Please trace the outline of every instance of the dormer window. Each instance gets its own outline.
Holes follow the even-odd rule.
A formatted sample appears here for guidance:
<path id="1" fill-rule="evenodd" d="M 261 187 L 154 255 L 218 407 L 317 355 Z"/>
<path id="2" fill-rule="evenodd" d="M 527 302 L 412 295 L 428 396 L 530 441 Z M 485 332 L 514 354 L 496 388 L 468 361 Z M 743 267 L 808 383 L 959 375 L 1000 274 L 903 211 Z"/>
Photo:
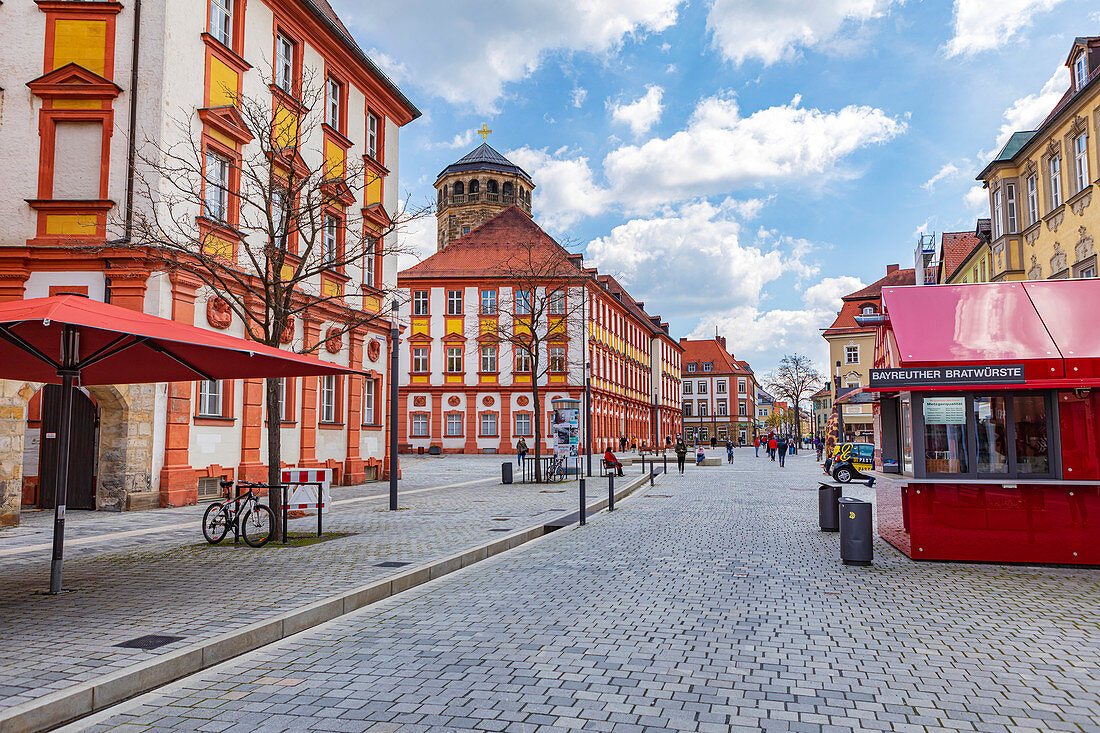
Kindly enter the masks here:
<path id="1" fill-rule="evenodd" d="M 862 309 L 862 315 L 873 315 L 875 312 L 874 306 L 869 305 L 865 305 Z"/>
<path id="2" fill-rule="evenodd" d="M 1080 90 L 1084 86 L 1088 76 L 1087 61 L 1085 52 L 1080 52 L 1074 61 L 1073 68 L 1074 86 L 1075 90 Z"/>

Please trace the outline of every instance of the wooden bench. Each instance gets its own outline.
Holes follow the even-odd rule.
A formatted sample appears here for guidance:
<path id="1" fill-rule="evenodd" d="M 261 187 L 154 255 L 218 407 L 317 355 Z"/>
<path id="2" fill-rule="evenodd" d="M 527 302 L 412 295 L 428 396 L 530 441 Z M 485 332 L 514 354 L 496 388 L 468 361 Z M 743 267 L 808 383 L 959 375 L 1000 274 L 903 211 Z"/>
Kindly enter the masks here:
<path id="1" fill-rule="evenodd" d="M 612 473 L 617 474 L 618 470 L 616 466 L 601 458 L 600 465 L 601 476 L 605 477 L 612 474 Z"/>

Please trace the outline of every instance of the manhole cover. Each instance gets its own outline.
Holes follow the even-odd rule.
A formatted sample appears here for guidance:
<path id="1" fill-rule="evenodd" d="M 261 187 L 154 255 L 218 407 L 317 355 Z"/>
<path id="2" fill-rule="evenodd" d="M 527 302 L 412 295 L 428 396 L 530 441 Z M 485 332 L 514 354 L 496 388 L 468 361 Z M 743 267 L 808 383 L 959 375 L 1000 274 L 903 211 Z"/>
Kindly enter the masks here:
<path id="1" fill-rule="evenodd" d="M 162 635 L 146 635 L 131 639 L 115 645 L 117 647 L 141 649 L 151 650 L 183 639 L 185 637 L 180 636 Z"/>
<path id="2" fill-rule="evenodd" d="M 411 564 L 408 562 L 386 561 L 381 563 L 375 564 L 375 567 L 388 568 L 394 568 L 401 567 Z"/>

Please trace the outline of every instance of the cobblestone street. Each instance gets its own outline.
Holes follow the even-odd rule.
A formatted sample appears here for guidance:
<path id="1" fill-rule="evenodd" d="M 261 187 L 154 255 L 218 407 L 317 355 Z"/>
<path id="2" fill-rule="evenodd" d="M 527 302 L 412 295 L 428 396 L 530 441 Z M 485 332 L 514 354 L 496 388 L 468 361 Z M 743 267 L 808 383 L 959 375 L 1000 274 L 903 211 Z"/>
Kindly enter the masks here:
<path id="1" fill-rule="evenodd" d="M 561 532 L 132 700 L 65 730 L 188 731 L 534 730 L 539 729 L 642 730 L 1100 731 L 1100 572 L 1090 569 L 915 563 L 877 539 L 873 568 L 844 567 L 837 556 L 838 536 L 817 531 L 817 467 L 809 453 L 787 459 L 787 469 L 741 450 L 733 467 L 690 469 L 685 477 L 673 474 L 581 527 Z M 864 487 L 851 487 L 847 494 L 871 499 Z"/>

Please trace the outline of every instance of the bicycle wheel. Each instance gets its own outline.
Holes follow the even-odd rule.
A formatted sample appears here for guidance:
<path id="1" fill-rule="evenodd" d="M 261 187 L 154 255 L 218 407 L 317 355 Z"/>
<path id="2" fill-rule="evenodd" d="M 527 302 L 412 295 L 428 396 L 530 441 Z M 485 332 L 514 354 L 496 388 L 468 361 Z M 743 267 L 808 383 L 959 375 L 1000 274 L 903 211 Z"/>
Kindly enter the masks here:
<path id="1" fill-rule="evenodd" d="M 231 524 L 229 514 L 222 503 L 214 503 L 207 508 L 204 514 L 202 522 L 202 529 L 205 539 L 211 544 L 218 544 L 226 535 Z"/>
<path id="2" fill-rule="evenodd" d="M 243 537 L 248 545 L 257 548 L 263 546 L 271 539 L 274 528 L 274 516 L 272 510 L 264 505 L 258 504 L 243 514 L 241 521 L 241 532 Z"/>

